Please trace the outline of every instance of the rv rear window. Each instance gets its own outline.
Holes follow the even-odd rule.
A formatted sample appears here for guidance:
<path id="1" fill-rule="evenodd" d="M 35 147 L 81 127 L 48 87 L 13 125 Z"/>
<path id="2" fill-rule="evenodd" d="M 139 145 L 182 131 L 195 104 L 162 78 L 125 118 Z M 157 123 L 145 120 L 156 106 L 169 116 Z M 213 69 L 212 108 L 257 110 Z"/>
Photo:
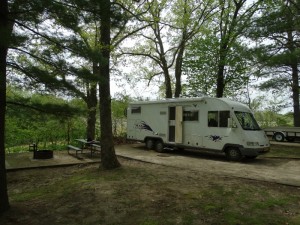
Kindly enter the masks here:
<path id="1" fill-rule="evenodd" d="M 141 107 L 139 106 L 133 106 L 131 109 L 131 113 L 134 114 L 140 114 L 141 112 Z"/>
<path id="2" fill-rule="evenodd" d="M 183 121 L 198 121 L 199 117 L 199 112 L 197 111 L 184 111 L 183 114 Z"/>

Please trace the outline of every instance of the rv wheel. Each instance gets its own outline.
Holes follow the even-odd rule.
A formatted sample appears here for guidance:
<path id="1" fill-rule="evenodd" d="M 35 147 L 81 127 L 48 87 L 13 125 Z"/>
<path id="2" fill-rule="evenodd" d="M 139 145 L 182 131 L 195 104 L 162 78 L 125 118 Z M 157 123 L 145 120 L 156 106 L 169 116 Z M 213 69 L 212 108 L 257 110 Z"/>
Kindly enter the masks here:
<path id="1" fill-rule="evenodd" d="M 149 151 L 150 150 L 154 148 L 154 141 L 152 139 L 148 138 L 146 141 L 146 147 Z"/>
<path id="2" fill-rule="evenodd" d="M 155 149 L 156 151 L 161 153 L 162 152 L 164 151 L 164 145 L 162 141 L 156 141 L 155 145 Z"/>
<path id="3" fill-rule="evenodd" d="M 229 160 L 236 161 L 240 160 L 242 157 L 242 156 L 239 149 L 238 148 L 230 147 L 226 150 L 226 156 Z"/>

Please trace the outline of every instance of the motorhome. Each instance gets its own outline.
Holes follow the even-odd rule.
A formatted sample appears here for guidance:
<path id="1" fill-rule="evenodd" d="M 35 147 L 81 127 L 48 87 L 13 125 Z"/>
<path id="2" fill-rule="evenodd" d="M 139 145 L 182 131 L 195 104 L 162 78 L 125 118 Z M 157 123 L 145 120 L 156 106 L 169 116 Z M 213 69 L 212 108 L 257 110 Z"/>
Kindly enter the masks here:
<path id="1" fill-rule="evenodd" d="M 179 98 L 154 101 L 136 102 L 131 103 L 127 109 L 127 139 L 144 142 L 147 148 L 156 150 L 158 152 L 163 152 L 166 148 L 179 149 L 204 149 L 221 152 L 224 152 L 228 159 L 233 160 L 239 160 L 244 157 L 250 158 L 254 158 L 261 154 L 268 152 L 270 147 L 269 141 L 263 130 L 258 125 L 249 107 L 241 103 L 224 98 L 218 98 L 204 97 L 202 98 Z"/>

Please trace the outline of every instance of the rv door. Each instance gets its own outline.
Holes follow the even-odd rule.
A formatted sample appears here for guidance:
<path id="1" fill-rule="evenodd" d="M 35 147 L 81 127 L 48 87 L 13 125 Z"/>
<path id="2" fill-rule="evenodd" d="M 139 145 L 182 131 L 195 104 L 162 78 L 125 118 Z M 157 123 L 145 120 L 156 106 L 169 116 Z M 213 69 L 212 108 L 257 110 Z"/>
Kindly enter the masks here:
<path id="1" fill-rule="evenodd" d="M 182 143 L 182 129 L 183 111 L 182 106 L 171 106 L 173 107 L 169 107 L 169 142 Z"/>
<path id="2" fill-rule="evenodd" d="M 175 143 L 182 143 L 182 129 L 183 131 L 182 127 L 183 115 L 183 110 L 182 106 L 176 106 L 176 113 L 175 130 Z"/>

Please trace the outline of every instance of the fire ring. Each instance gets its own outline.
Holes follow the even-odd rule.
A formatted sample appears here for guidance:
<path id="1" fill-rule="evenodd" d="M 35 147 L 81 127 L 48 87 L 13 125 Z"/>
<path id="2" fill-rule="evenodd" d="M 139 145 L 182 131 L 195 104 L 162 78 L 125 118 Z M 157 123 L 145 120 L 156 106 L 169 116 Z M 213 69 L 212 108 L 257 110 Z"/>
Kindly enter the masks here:
<path id="1" fill-rule="evenodd" d="M 34 151 L 33 159 L 34 158 L 35 159 L 49 159 L 53 158 L 53 151 L 51 150 L 38 150 Z"/>

